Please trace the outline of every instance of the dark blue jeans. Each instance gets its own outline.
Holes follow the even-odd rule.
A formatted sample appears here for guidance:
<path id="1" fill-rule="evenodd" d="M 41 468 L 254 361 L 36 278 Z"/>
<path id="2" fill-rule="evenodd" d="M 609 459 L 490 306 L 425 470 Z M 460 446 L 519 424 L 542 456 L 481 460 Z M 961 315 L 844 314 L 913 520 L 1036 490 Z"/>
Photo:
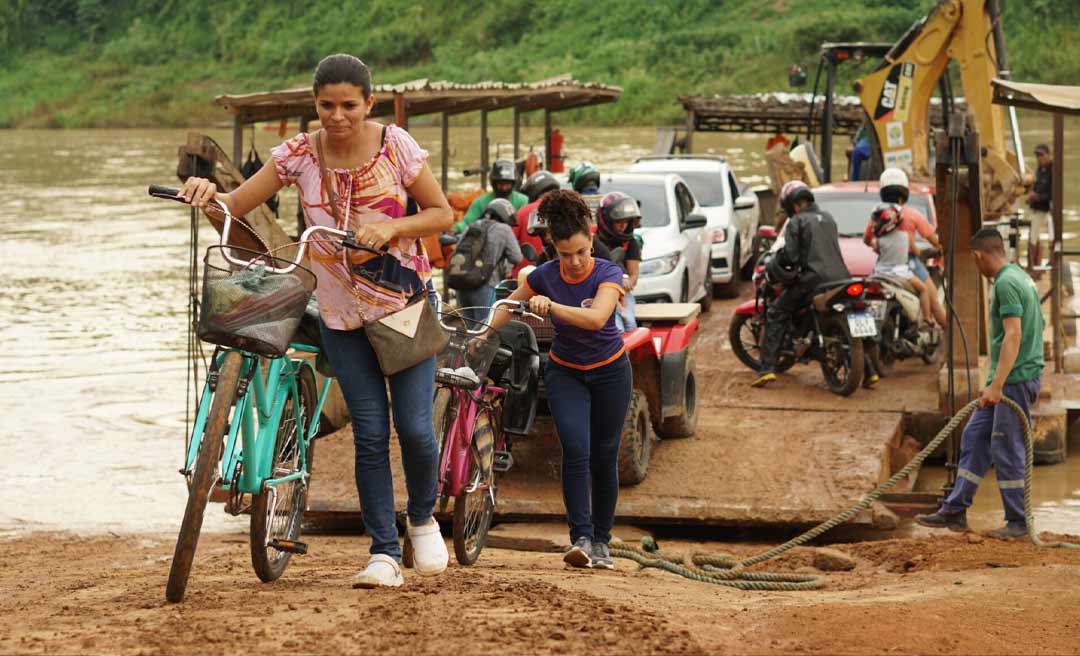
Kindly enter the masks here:
<path id="1" fill-rule="evenodd" d="M 947 513 L 965 512 L 971 505 L 980 483 L 992 464 L 995 468 L 996 477 L 1005 512 L 1006 522 L 1012 525 L 1025 525 L 1024 500 L 1024 480 L 1026 445 L 1021 423 L 1012 410 L 1002 403 L 975 410 L 962 434 L 956 485 L 941 507 L 941 511 Z M 1003 385 L 1003 395 L 1019 404 L 1030 421 L 1030 407 L 1038 397 L 1041 381 L 1041 376 L 1030 381 Z"/>
<path id="2" fill-rule="evenodd" d="M 364 526 L 372 541 L 370 554 L 385 553 L 400 561 L 401 553 L 396 524 L 394 496 L 389 457 L 390 430 L 386 383 L 388 378 L 395 427 L 400 445 L 408 495 L 407 515 L 414 526 L 424 523 L 432 516 L 437 493 L 437 475 L 438 457 L 433 427 L 432 406 L 434 379 L 434 357 L 386 378 L 382 373 L 375 354 L 363 330 L 341 331 L 328 328 L 319 321 L 325 350 L 330 359 L 349 410 L 354 435 L 355 455 L 355 475 Z"/>
<path id="3" fill-rule="evenodd" d="M 621 434 L 632 392 L 632 372 L 628 357 L 624 355 L 608 365 L 585 371 L 580 371 L 548 361 L 545 371 L 546 394 L 562 448 L 562 487 L 572 542 L 583 536 L 602 544 L 610 541 L 618 494 L 618 458 Z"/>
<path id="4" fill-rule="evenodd" d="M 468 308 L 463 313 L 466 319 L 483 322 L 487 320 L 490 308 L 493 304 L 495 299 L 495 288 L 491 285 L 486 284 L 474 290 L 457 290 L 459 308 Z M 477 326 L 469 326 L 474 328 Z"/>

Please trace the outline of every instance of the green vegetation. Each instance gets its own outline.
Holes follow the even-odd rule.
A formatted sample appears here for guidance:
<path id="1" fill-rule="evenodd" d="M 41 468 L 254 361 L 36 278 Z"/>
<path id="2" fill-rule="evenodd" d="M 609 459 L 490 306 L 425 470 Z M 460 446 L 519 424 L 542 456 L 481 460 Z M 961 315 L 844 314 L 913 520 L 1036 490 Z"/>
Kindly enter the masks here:
<path id="1" fill-rule="evenodd" d="M 813 75 L 818 45 L 825 40 L 894 41 L 934 4 L 934 0 L 557 0 L 540 3 L 505 0 L 468 3 L 451 0 L 368 0 L 362 3 L 320 0 L 301 3 L 273 0 L 0 0 L 0 127 L 165 126 L 203 125 L 225 118 L 210 99 L 223 92 L 248 92 L 308 84 L 313 67 L 324 54 L 341 51 L 355 54 L 371 64 L 377 82 L 399 82 L 422 77 L 469 82 L 491 79 L 526 82 L 569 72 L 578 78 L 623 86 L 619 103 L 583 110 L 575 118 L 598 124 L 646 124 L 679 120 L 682 110 L 673 100 L 680 94 L 753 92 L 786 89 L 786 68 L 797 61 Z M 1001 0 L 1010 60 L 1016 79 L 1080 85 L 1080 2 L 1053 0 Z"/>

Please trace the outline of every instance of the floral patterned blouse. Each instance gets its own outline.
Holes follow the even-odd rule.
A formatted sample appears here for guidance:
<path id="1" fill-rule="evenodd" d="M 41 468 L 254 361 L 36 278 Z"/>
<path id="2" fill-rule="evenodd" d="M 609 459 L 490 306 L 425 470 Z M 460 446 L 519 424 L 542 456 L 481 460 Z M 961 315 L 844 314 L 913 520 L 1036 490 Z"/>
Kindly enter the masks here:
<path id="1" fill-rule="evenodd" d="M 364 166 L 347 169 L 327 169 L 338 197 L 340 215 L 345 226 L 335 221 L 322 181 L 315 147 L 304 132 L 272 149 L 271 154 L 279 180 L 286 186 L 296 184 L 308 224 L 354 230 L 360 225 L 398 219 L 406 216 L 407 188 L 416 180 L 428 155 L 405 130 L 395 125 L 387 125 L 382 147 Z M 421 240 L 414 238 L 399 238 L 391 241 L 388 255 L 379 256 L 367 252 L 346 249 L 333 240 L 317 240 L 309 245 L 310 261 L 318 282 L 316 294 L 322 319 L 329 329 L 351 330 L 401 309 L 417 294 L 425 291 L 431 278 L 431 267 Z"/>

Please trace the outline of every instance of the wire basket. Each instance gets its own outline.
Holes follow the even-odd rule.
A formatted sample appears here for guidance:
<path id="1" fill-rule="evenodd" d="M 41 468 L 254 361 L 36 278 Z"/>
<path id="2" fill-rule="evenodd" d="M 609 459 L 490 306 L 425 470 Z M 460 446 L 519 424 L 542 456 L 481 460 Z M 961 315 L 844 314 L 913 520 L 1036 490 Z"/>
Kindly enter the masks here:
<path id="1" fill-rule="evenodd" d="M 315 274 L 300 265 L 284 274 L 271 271 L 266 267 L 283 268 L 292 265 L 290 261 L 239 247 L 218 245 L 209 247 L 204 258 L 203 290 L 197 332 L 199 338 L 210 343 L 235 348 L 270 357 L 279 357 L 287 351 L 316 285 Z M 223 256 L 227 247 L 231 259 L 249 262 L 246 267 L 234 265 Z"/>
<path id="2" fill-rule="evenodd" d="M 478 387 L 486 377 L 501 345 L 499 334 L 494 331 L 479 335 L 469 334 L 468 330 L 487 326 L 483 323 L 466 318 L 456 313 L 442 313 L 442 322 L 451 328 L 447 331 L 449 339 L 447 346 L 438 356 L 437 363 L 436 381 L 441 384 L 474 389 Z"/>

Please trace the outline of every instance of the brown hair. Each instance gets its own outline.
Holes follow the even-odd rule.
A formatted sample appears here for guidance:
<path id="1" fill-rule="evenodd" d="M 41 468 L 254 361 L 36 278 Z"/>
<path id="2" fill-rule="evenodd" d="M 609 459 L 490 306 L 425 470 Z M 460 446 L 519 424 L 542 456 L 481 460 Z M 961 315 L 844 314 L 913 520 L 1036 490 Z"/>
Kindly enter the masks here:
<path id="1" fill-rule="evenodd" d="M 579 233 L 590 236 L 592 212 L 579 194 L 573 191 L 560 189 L 552 191 L 543 197 L 538 208 L 539 215 L 545 219 L 548 225 L 552 238 L 557 241 L 563 241 Z"/>
<path id="2" fill-rule="evenodd" d="M 360 88 L 365 99 L 372 95 L 372 78 L 369 68 L 358 58 L 348 54 L 340 53 L 325 57 L 317 66 L 313 78 L 313 93 L 317 96 L 321 87 L 331 84 L 350 83 Z"/>

